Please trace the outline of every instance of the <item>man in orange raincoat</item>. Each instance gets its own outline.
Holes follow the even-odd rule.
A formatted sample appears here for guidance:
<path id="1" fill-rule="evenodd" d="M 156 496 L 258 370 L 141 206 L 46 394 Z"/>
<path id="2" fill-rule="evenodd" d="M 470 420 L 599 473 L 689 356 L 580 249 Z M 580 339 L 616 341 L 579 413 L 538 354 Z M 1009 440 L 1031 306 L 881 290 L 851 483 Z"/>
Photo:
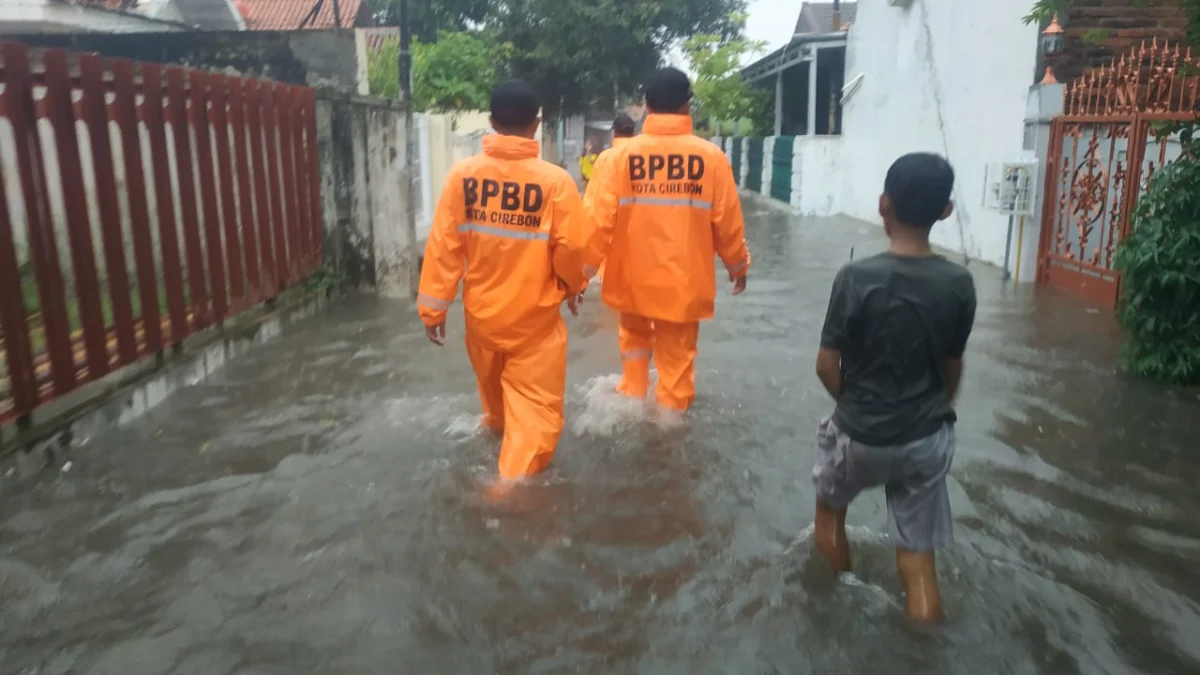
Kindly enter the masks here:
<path id="1" fill-rule="evenodd" d="M 695 365 L 699 323 L 713 316 L 716 283 L 714 257 L 721 257 L 736 296 L 744 291 L 751 259 L 744 237 L 744 223 L 736 185 L 728 159 L 717 146 L 694 135 L 690 113 L 691 85 L 685 73 L 670 68 L 657 72 L 646 86 L 646 103 L 650 113 L 640 135 L 616 149 L 594 180 L 597 189 L 585 200 L 597 228 L 588 264 L 607 267 L 601 296 L 606 305 L 621 313 L 619 339 L 624 372 L 618 389 L 627 396 L 641 398 L 648 394 L 650 361 L 653 357 L 659 374 L 655 399 L 667 411 L 686 412 L 695 397 Z"/>
<path id="2" fill-rule="evenodd" d="M 484 137 L 484 154 L 454 164 L 446 179 L 426 249 L 417 304 L 430 341 L 444 345 L 446 315 L 462 279 L 467 351 L 476 374 L 486 426 L 504 435 L 499 458 L 500 476 L 513 480 L 542 471 L 552 458 L 562 430 L 568 335 L 559 309 L 565 299 L 574 313 L 575 298 L 586 282 L 583 271 L 592 229 L 574 180 L 563 169 L 540 159 L 536 134 L 539 124 L 539 104 L 534 90 L 524 81 L 510 80 L 497 85 L 491 96 L 491 122 L 497 134 Z"/>
<path id="3" fill-rule="evenodd" d="M 620 147 L 628 140 L 636 135 L 636 125 L 634 121 L 629 115 L 622 113 L 615 117 L 612 126 L 613 141 L 611 147 L 600 153 L 595 162 L 593 175 L 598 176 L 604 175 L 603 170 L 604 165 L 612 158 L 616 149 Z M 602 261 L 595 272 L 595 279 L 602 284 L 605 267 Z M 594 182 L 589 182 L 585 194 L 585 200 L 594 194 Z M 589 268 L 587 272 L 593 272 Z"/>

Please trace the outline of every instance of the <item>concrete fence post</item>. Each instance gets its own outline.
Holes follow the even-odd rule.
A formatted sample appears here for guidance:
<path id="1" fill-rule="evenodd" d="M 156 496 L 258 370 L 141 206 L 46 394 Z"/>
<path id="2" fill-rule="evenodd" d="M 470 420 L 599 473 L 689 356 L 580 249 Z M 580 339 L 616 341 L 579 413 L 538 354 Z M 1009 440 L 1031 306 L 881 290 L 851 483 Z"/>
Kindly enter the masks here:
<path id="1" fill-rule="evenodd" d="M 1019 275 L 1015 275 L 1017 283 L 1027 283 L 1036 281 L 1041 234 L 1046 172 L 1053 169 L 1047 165 L 1050 150 L 1049 146 L 1051 123 L 1056 116 L 1062 114 L 1064 99 L 1064 84 L 1038 84 L 1031 87 L 1028 95 L 1025 119 L 1024 151 L 1035 155 L 1039 164 L 1039 174 L 1036 179 L 1036 197 L 1032 216 L 1026 217 L 1024 227 L 1017 227 L 1014 233 L 1012 267 L 1019 268 Z M 1020 252 L 1019 258 L 1016 253 L 1019 248 Z"/>
<path id="2" fill-rule="evenodd" d="M 763 155 L 762 178 L 761 182 L 760 193 L 766 196 L 770 196 L 773 170 L 773 164 L 772 160 L 773 156 L 776 137 L 772 136 L 764 139 L 763 144 Z"/>
<path id="3" fill-rule="evenodd" d="M 749 138 L 741 138 L 739 142 L 741 143 L 741 155 L 742 159 L 740 167 L 740 174 L 738 184 L 744 186 L 746 183 L 746 179 L 749 173 L 749 163 L 748 159 L 749 153 Z"/>
<path id="4" fill-rule="evenodd" d="M 802 204 L 803 184 L 803 157 L 805 149 L 811 137 L 803 136 L 798 136 L 795 140 L 793 150 L 792 175 L 792 182 L 790 200 L 790 204 L 794 212 L 799 212 Z"/>

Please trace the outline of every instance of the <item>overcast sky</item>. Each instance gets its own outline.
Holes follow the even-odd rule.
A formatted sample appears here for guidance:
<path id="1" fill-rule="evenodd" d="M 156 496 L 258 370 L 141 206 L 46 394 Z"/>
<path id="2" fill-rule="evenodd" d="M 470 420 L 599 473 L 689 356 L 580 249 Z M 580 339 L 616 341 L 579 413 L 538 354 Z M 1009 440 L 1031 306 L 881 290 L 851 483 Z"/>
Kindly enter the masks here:
<path id="1" fill-rule="evenodd" d="M 747 56 L 743 65 L 748 65 L 785 44 L 791 39 L 803 0 L 749 0 L 747 7 L 749 13 L 746 29 L 748 39 L 767 43 L 765 49 L 756 55 Z M 667 54 L 667 61 L 672 65 L 682 69 L 689 70 L 687 62 L 680 49 L 675 49 Z"/>
<path id="2" fill-rule="evenodd" d="M 749 0 L 748 5 L 749 15 L 746 28 L 747 37 L 752 40 L 767 42 L 766 54 L 782 46 L 788 42 L 792 36 L 802 3 L 801 0 Z"/>

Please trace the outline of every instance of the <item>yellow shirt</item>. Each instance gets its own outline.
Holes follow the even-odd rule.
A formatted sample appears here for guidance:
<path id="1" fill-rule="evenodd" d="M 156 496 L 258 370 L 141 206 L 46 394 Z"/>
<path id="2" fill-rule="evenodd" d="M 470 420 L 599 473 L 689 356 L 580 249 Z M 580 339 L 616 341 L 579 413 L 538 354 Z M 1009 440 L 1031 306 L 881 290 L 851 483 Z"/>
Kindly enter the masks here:
<path id="1" fill-rule="evenodd" d="M 585 181 L 590 181 L 593 173 L 595 162 L 598 156 L 598 155 L 594 153 L 582 155 L 580 160 L 581 174 Z"/>

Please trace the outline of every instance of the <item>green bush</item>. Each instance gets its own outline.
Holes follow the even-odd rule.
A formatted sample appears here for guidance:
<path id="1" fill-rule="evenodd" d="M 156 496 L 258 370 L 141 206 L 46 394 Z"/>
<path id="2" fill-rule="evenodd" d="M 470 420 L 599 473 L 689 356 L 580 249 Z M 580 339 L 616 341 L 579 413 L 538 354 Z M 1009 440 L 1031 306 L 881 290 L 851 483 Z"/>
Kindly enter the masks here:
<path id="1" fill-rule="evenodd" d="M 1189 130 L 1182 134 L 1185 151 L 1184 156 L 1154 174 L 1135 211 L 1132 234 L 1119 243 L 1113 266 L 1123 274 L 1121 298 L 1118 317 L 1125 339 L 1122 356 L 1123 367 L 1129 372 L 1175 384 L 1192 385 L 1200 383 L 1200 159 L 1200 142 L 1193 142 Z"/>

